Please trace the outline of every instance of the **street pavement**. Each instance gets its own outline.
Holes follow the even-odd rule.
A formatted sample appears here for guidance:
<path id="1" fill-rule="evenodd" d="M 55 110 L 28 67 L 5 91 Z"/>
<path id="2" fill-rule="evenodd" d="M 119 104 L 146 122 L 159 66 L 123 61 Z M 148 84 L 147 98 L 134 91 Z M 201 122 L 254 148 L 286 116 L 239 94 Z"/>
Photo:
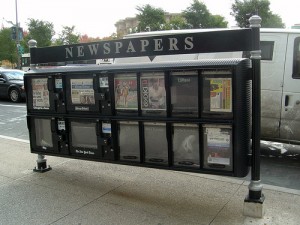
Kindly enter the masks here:
<path id="1" fill-rule="evenodd" d="M 268 185 L 264 185 L 263 192 L 265 199 L 263 206 L 266 212 L 263 218 L 255 218 L 244 216 L 243 211 L 244 199 L 248 193 L 249 180 L 220 176 L 171 171 L 112 164 L 46 156 L 48 165 L 53 169 L 45 173 L 36 173 L 32 170 L 36 165 L 37 155 L 30 153 L 30 146 L 28 142 L 13 138 L 8 138 L 0 136 L 0 225 L 153 225 L 268 225 L 298 225 L 300 220 L 300 190 Z"/>

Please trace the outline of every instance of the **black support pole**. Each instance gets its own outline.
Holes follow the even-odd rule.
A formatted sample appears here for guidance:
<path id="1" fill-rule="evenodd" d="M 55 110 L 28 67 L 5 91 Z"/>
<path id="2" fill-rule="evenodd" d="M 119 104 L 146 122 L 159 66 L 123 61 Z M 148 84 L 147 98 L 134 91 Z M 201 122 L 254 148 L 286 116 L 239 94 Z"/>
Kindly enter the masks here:
<path id="1" fill-rule="evenodd" d="M 251 181 L 249 185 L 249 194 L 244 201 L 261 203 L 264 201 L 264 197 L 262 193 L 262 186 L 260 178 L 260 150 L 261 128 L 261 61 L 260 38 L 260 31 L 261 17 L 255 15 L 250 18 L 250 26 L 252 30 L 252 41 L 253 39 L 251 55 L 252 65 L 252 108 L 252 148 L 251 171 Z"/>

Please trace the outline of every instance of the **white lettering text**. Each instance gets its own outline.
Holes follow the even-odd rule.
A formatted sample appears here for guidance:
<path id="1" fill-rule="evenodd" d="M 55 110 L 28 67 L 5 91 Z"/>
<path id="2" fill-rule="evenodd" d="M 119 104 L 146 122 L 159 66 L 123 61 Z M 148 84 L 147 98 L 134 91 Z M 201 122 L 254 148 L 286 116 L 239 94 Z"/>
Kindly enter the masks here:
<path id="1" fill-rule="evenodd" d="M 154 39 L 155 46 L 154 51 L 162 51 L 163 50 L 162 43 L 162 39 Z"/>
<path id="2" fill-rule="evenodd" d="M 169 49 L 170 51 L 175 50 L 179 50 L 177 46 L 178 40 L 175 38 L 169 38 L 169 45 L 170 43 Z"/>

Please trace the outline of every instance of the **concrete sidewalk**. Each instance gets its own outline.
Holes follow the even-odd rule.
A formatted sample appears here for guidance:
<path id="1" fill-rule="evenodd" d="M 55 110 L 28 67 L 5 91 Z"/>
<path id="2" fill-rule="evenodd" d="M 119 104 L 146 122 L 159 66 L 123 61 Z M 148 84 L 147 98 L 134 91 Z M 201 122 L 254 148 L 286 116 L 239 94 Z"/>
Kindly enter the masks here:
<path id="1" fill-rule="evenodd" d="M 266 198 L 264 205 L 266 213 L 263 219 L 257 219 L 243 216 L 243 209 L 244 199 L 248 192 L 248 182 L 241 179 L 190 173 L 135 167 L 46 156 L 48 164 L 54 169 L 42 174 L 31 171 L 36 165 L 37 154 L 30 154 L 29 143 L 0 137 L 0 225 L 130 225 L 190 225 L 194 224 L 201 225 L 259 225 L 298 225 L 300 220 L 300 191 L 272 186 L 264 185 L 263 193 Z"/>

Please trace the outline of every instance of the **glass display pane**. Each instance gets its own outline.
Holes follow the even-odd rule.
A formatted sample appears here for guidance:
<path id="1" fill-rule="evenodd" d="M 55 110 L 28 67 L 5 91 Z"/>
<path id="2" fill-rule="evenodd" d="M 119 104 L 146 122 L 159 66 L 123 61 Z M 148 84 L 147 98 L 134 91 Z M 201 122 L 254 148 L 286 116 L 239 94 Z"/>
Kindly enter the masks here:
<path id="1" fill-rule="evenodd" d="M 166 135 L 166 124 L 162 123 L 144 123 L 145 153 L 145 160 L 146 162 L 163 164 L 167 164 L 168 162 L 168 147 Z"/>
<path id="2" fill-rule="evenodd" d="M 198 116 L 198 71 L 182 71 L 180 72 L 172 72 L 171 75 L 171 94 L 172 114 L 174 116 Z"/>
<path id="3" fill-rule="evenodd" d="M 174 131 L 173 138 L 173 145 L 174 161 L 174 165 L 183 166 L 196 167 L 200 167 L 199 150 L 199 130 L 197 125 L 178 124 L 174 124 L 173 127 Z"/>
<path id="4" fill-rule="evenodd" d="M 116 109 L 127 110 L 136 110 L 138 109 L 137 90 L 137 79 L 135 74 L 128 75 L 120 74 L 121 75 L 116 75 L 114 79 L 115 103 L 115 107 Z"/>
<path id="5" fill-rule="evenodd" d="M 82 122 L 73 122 L 75 121 L 71 122 L 71 128 L 72 146 L 75 147 L 88 148 L 97 149 L 97 144 L 96 127 L 96 123 Z"/>
<path id="6" fill-rule="evenodd" d="M 35 130 L 36 140 L 36 146 L 47 147 L 53 147 L 53 142 L 51 128 L 51 119 L 36 119 L 38 118 L 34 119 Z"/>
<path id="7" fill-rule="evenodd" d="M 50 103 L 48 87 L 48 78 L 35 78 L 31 80 L 32 90 L 33 100 L 32 98 L 33 105 L 33 109 L 49 109 L 50 107 Z"/>
<path id="8" fill-rule="evenodd" d="M 233 165 L 232 158 L 233 160 L 232 141 L 232 130 L 231 126 L 215 125 L 204 125 L 203 130 L 204 128 L 204 168 L 213 169 L 233 171 Z"/>
<path id="9" fill-rule="evenodd" d="M 204 71 L 203 90 L 203 112 L 206 113 L 213 113 L 211 114 L 217 113 L 221 114 L 228 113 L 232 113 L 232 80 L 230 71 Z"/>
<path id="10" fill-rule="evenodd" d="M 166 94 L 165 85 L 164 74 L 158 72 L 156 73 L 152 72 L 154 73 L 143 73 L 140 79 L 141 91 L 141 109 L 149 112 L 166 111 Z"/>
<path id="11" fill-rule="evenodd" d="M 70 80 L 71 86 L 71 98 L 72 104 L 83 105 L 94 105 L 95 103 L 94 93 L 93 84 L 93 80 L 92 78 L 90 79 L 72 79 Z"/>
<path id="12" fill-rule="evenodd" d="M 138 122 L 120 122 L 119 125 L 119 140 L 120 156 L 120 160 L 136 161 L 140 161 L 140 150 L 139 133 L 139 129 Z"/>

